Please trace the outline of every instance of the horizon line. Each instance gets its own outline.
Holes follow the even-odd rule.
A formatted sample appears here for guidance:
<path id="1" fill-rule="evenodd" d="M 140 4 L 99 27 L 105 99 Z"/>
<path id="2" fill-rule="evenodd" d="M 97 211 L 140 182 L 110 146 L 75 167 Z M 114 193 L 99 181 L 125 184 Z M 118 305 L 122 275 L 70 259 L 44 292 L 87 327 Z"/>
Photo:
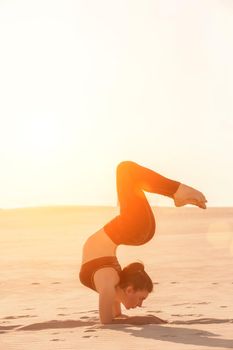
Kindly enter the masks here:
<path id="1" fill-rule="evenodd" d="M 0 210 L 4 210 L 31 209 L 39 209 L 45 208 L 43 209 L 50 208 L 66 208 L 73 207 L 79 208 L 77 207 L 84 208 L 93 208 L 97 207 L 108 208 L 118 208 L 119 206 L 110 205 L 106 205 L 96 204 L 97 205 L 89 204 L 55 204 L 53 205 L 44 205 L 32 206 L 12 207 L 0 208 Z M 191 206 L 188 205 L 180 207 L 173 206 L 157 205 L 149 205 L 153 208 L 178 208 L 176 209 L 184 208 L 188 209 L 187 208 L 191 209 L 194 208 L 198 208 L 198 207 L 193 205 Z M 208 206 L 205 210 L 209 209 L 210 208 L 233 208 L 233 205 L 225 206 L 218 206 L 214 205 L 212 206 Z"/>

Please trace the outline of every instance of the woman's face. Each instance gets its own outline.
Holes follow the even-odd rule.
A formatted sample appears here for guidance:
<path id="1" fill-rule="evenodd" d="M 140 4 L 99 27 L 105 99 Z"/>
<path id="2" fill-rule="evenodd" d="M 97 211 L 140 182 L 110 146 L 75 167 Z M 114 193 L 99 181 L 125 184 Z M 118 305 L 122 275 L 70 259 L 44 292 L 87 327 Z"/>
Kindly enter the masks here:
<path id="1" fill-rule="evenodd" d="M 122 299 L 121 301 L 125 307 L 127 309 L 139 307 L 141 307 L 144 300 L 145 299 L 146 299 L 149 293 L 148 291 L 144 289 L 135 291 L 133 287 L 133 286 L 129 285 L 131 286 L 126 287 L 122 295 Z"/>

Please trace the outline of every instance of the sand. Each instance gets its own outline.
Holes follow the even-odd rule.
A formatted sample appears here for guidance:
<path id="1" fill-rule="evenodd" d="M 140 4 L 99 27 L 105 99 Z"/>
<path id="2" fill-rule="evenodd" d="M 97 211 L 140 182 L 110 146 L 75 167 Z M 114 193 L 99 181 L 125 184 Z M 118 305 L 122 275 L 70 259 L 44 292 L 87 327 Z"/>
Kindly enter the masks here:
<path id="1" fill-rule="evenodd" d="M 82 245 L 86 238 L 100 228 L 118 212 L 118 208 L 108 207 L 53 207 L 0 210 L 0 350 L 83 349 L 167 349 L 233 349 L 233 208 L 210 208 L 204 210 L 191 206 L 179 208 L 153 208 L 157 224 L 156 233 L 152 240 L 143 246 L 137 247 L 119 246 L 117 255 L 122 266 L 136 260 L 142 260 L 154 283 L 154 290 L 144 302 L 143 307 L 132 310 L 122 310 L 130 316 L 136 316 L 139 321 L 157 322 L 158 318 L 167 322 L 143 325 L 137 324 L 100 325 L 98 318 L 98 294 L 83 286 L 78 279 Z"/>

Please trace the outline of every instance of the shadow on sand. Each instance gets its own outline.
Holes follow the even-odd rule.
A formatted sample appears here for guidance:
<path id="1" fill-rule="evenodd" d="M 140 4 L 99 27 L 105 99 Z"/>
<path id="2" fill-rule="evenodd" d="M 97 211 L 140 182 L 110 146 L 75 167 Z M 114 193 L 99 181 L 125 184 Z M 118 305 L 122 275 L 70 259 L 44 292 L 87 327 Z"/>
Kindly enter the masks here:
<path id="1" fill-rule="evenodd" d="M 61 329 L 81 327 L 87 327 L 86 332 L 98 332 L 99 329 L 109 329 L 121 332 L 125 332 L 132 336 L 137 337 L 162 341 L 199 346 L 207 346 L 209 347 L 231 349 L 233 348 L 233 339 L 224 339 L 216 338 L 221 335 L 199 329 L 187 328 L 181 327 L 182 325 L 205 324 L 215 324 L 222 323 L 229 324 L 233 323 L 233 319 L 221 319 L 205 318 L 186 321 L 174 321 L 169 323 L 159 318 L 152 315 L 128 317 L 127 319 L 122 319 L 122 323 L 120 323 L 120 318 L 118 324 L 101 325 L 97 317 L 90 317 L 92 318 L 85 317 L 85 320 L 53 320 L 45 322 L 36 323 L 24 326 L 15 325 L 10 327 L 8 326 L 0 328 L 2 333 L 17 331 L 40 331 L 50 329 Z"/>

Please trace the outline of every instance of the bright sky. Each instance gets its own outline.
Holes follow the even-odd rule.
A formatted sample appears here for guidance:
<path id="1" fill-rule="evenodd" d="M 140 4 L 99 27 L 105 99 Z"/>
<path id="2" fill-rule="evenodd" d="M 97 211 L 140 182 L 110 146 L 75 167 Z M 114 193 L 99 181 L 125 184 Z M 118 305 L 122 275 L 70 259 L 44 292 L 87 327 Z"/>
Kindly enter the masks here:
<path id="1" fill-rule="evenodd" d="M 166 176 L 196 188 L 204 193 L 208 201 L 208 206 L 233 206 L 233 38 L 233 0 L 43 0 L 39 1 L 23 0 L 0 0 L 0 97 L 0 162 L 0 208 L 10 208 L 46 205 L 116 205 L 115 168 L 121 160 L 133 160 Z M 151 205 L 173 206 L 172 199 L 148 193 Z"/>

